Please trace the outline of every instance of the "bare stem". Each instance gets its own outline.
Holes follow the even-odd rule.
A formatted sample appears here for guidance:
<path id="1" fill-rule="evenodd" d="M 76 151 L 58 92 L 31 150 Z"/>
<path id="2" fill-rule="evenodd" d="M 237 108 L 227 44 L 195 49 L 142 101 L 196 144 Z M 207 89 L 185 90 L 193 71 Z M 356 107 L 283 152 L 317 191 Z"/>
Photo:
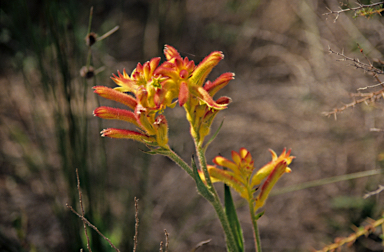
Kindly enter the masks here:
<path id="1" fill-rule="evenodd" d="M 86 222 L 87 225 L 93 229 L 109 243 L 111 247 L 117 251 L 117 252 L 121 252 L 120 251 L 117 247 L 115 247 L 113 243 L 98 230 L 96 226 L 95 226 L 91 223 L 83 216 L 76 212 L 70 205 L 66 204 L 67 207 L 75 214 L 85 222 Z"/>
<path id="2" fill-rule="evenodd" d="M 80 186 L 80 181 L 77 167 L 76 169 L 77 184 L 77 188 L 79 195 L 79 201 L 82 215 L 84 218 L 85 213 L 82 200 L 82 194 Z M 88 236 L 86 223 L 83 219 L 83 223 L 84 231 L 87 241 L 87 247 L 88 251 L 92 252 L 90 245 L 90 243 L 89 236 Z"/>
<path id="3" fill-rule="evenodd" d="M 138 200 L 135 196 L 134 200 L 135 204 L 135 228 L 134 243 L 133 252 L 135 252 L 137 248 L 138 238 L 137 239 L 138 235 L 139 220 L 138 215 Z"/>

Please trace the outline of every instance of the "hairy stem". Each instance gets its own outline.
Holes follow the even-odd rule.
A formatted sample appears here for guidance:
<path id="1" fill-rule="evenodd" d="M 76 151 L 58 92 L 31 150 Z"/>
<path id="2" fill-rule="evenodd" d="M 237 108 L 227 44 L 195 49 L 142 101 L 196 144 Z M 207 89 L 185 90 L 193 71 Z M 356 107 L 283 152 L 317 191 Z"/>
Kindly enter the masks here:
<path id="1" fill-rule="evenodd" d="M 173 151 L 169 148 L 167 152 L 164 155 L 168 157 L 172 160 L 184 170 L 193 178 L 194 178 L 193 172 L 191 167 L 180 157 Z"/>
<path id="2" fill-rule="evenodd" d="M 217 193 L 213 185 L 208 172 L 206 160 L 205 155 L 205 149 L 201 147 L 198 143 L 199 143 L 198 139 L 194 139 L 195 141 L 196 150 L 201 170 L 203 170 L 208 189 L 212 193 L 214 197 L 214 201 L 209 201 L 213 206 L 220 221 L 225 233 L 227 246 L 230 252 L 239 252 L 237 247 L 236 242 L 229 224 L 229 222 L 223 208 Z"/>
<path id="3" fill-rule="evenodd" d="M 261 244 L 259 232 L 257 224 L 257 220 L 254 209 L 253 202 L 254 201 L 249 201 L 249 207 L 252 223 L 254 238 L 256 252 L 260 252 L 262 251 L 261 246 Z"/>

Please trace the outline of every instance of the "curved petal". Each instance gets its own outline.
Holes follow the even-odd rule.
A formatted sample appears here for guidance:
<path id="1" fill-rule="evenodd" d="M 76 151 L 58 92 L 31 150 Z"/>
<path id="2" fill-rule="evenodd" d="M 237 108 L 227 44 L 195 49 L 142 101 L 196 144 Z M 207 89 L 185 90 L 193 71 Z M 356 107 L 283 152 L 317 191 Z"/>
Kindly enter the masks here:
<path id="1" fill-rule="evenodd" d="M 216 103 L 213 99 L 204 88 L 192 86 L 191 90 L 201 102 L 204 102 L 208 107 L 213 108 L 217 110 L 222 110 L 227 108 L 227 104 L 220 104 Z"/>
<path id="2" fill-rule="evenodd" d="M 201 180 L 206 184 L 206 181 L 204 173 L 202 170 L 199 169 L 197 170 L 199 175 L 200 175 Z M 211 177 L 211 182 L 214 183 L 219 182 L 221 181 L 215 178 Z M 211 165 L 207 165 L 208 171 L 211 169 L 216 168 L 216 167 Z"/>
<path id="3" fill-rule="evenodd" d="M 230 171 L 227 171 L 219 169 L 215 167 L 211 167 L 209 170 L 209 173 L 211 177 L 222 182 L 235 189 L 242 197 L 247 198 L 247 190 L 246 188 L 239 177 L 234 173 Z"/>
<path id="4" fill-rule="evenodd" d="M 181 59 L 181 57 L 177 50 L 173 47 L 169 45 L 165 45 L 164 51 L 164 55 L 165 55 L 167 60 L 171 60 L 172 58 L 176 58 L 180 57 Z"/>
<path id="5" fill-rule="evenodd" d="M 111 128 L 107 128 L 100 132 L 102 137 L 119 138 L 131 139 L 142 142 L 147 144 L 156 143 L 155 137 L 151 137 L 145 134 L 134 131 L 121 129 Z"/>
<path id="6" fill-rule="evenodd" d="M 204 88 L 212 97 L 220 90 L 228 84 L 230 80 L 233 80 L 235 75 L 234 73 L 229 73 L 229 72 L 221 75 L 213 82 L 207 81 L 207 82 L 204 86 Z"/>
<path id="7" fill-rule="evenodd" d="M 271 152 L 272 157 L 272 161 L 276 160 L 277 158 L 277 154 L 271 149 L 269 149 L 270 154 Z M 285 152 L 285 149 L 284 150 Z"/>
<path id="8" fill-rule="evenodd" d="M 189 97 L 189 93 L 188 84 L 184 81 L 180 83 L 179 98 L 178 96 L 179 101 L 179 105 L 182 106 L 183 106 L 188 99 Z"/>
<path id="9" fill-rule="evenodd" d="M 219 62 L 221 60 L 225 57 L 222 53 L 223 52 L 215 51 L 205 57 L 194 70 L 190 79 L 191 83 L 200 87 L 202 86 L 207 76 L 211 71 Z"/>
<path id="10" fill-rule="evenodd" d="M 273 187 L 279 179 L 286 171 L 287 166 L 287 162 L 285 160 L 281 160 L 281 161 L 277 163 L 275 167 L 266 180 L 262 186 L 259 194 L 255 202 L 255 211 L 259 208 L 263 206 L 265 202 L 269 195 L 269 194 Z"/>
<path id="11" fill-rule="evenodd" d="M 161 59 L 160 57 L 156 57 L 156 58 L 151 59 L 149 63 L 150 67 L 150 74 L 151 76 L 155 74 L 154 73 L 156 69 L 159 64 Z"/>
<path id="12" fill-rule="evenodd" d="M 291 151 L 286 152 L 286 151 L 285 147 L 282 153 L 278 158 L 274 151 L 270 150 L 269 150 L 272 154 L 272 161 L 268 163 L 258 170 L 256 174 L 253 177 L 251 183 L 251 187 L 255 186 L 261 183 L 261 181 L 267 177 L 271 173 L 278 163 L 284 160 L 287 164 L 287 166 L 291 163 L 293 158 L 295 158 L 294 156 L 290 156 Z M 286 172 L 291 172 L 290 168 L 287 167 Z"/>
<path id="13" fill-rule="evenodd" d="M 137 101 L 131 96 L 127 94 L 121 92 L 114 89 L 103 86 L 97 86 L 93 87 L 95 93 L 99 95 L 104 98 L 118 102 L 123 104 L 129 107 L 134 110 L 137 105 Z"/>
<path id="14" fill-rule="evenodd" d="M 240 154 L 234 151 L 231 151 L 231 155 L 232 159 L 237 166 L 239 166 L 241 162 L 241 158 Z"/>
<path id="15" fill-rule="evenodd" d="M 121 87 L 114 88 L 117 90 L 121 92 L 135 92 L 136 88 L 136 82 L 129 77 L 124 69 L 122 74 L 118 71 L 117 70 L 118 75 L 117 77 L 114 73 L 113 75 L 114 76 L 110 78 L 117 84 Z"/>
<path id="16" fill-rule="evenodd" d="M 133 124 L 140 128 L 141 128 L 140 124 L 137 121 L 136 117 L 133 112 L 122 109 L 115 108 L 103 106 L 96 108 L 93 113 L 96 116 L 105 119 L 113 119 L 125 121 Z"/>
<path id="17" fill-rule="evenodd" d="M 237 164 L 221 156 L 216 156 L 213 160 L 213 162 L 217 165 L 225 167 L 231 169 L 233 171 L 239 170 Z"/>

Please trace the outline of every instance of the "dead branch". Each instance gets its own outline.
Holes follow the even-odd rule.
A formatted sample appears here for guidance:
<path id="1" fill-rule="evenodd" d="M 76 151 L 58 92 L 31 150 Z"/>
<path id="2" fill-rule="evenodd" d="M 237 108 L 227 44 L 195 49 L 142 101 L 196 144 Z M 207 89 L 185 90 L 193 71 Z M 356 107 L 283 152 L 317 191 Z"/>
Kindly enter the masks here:
<path id="1" fill-rule="evenodd" d="M 351 65 L 359 69 L 363 69 L 365 73 L 366 72 L 370 72 L 374 74 L 384 74 L 384 71 L 381 70 L 373 66 L 371 62 L 368 60 L 369 63 L 366 63 L 362 62 L 357 58 L 352 58 L 345 55 L 343 51 L 341 53 L 334 51 L 329 47 L 328 48 L 330 54 L 335 54 L 343 58 L 338 60 L 339 61 L 349 61 L 353 62 Z M 359 51 L 363 52 L 362 49 Z"/>
<path id="2" fill-rule="evenodd" d="M 80 216 L 84 217 L 85 213 L 82 200 L 82 194 L 80 186 L 80 181 L 77 167 L 76 170 L 77 184 L 77 188 L 79 195 L 79 201 L 82 215 Z M 87 241 L 87 247 L 88 251 L 92 252 L 90 245 L 89 236 L 88 236 L 86 223 L 83 219 L 83 223 L 84 231 Z"/>
<path id="3" fill-rule="evenodd" d="M 134 200 L 135 204 L 135 228 L 134 243 L 133 252 L 135 252 L 137 248 L 138 238 L 137 240 L 138 234 L 139 221 L 138 214 L 138 200 L 135 196 Z"/>
<path id="4" fill-rule="evenodd" d="M 166 241 L 165 244 L 165 252 L 168 252 L 169 242 L 169 236 L 168 232 L 164 229 Z"/>
<path id="5" fill-rule="evenodd" d="M 381 98 L 384 98 L 384 88 L 380 90 L 375 92 L 369 93 L 358 94 L 356 95 L 355 93 L 355 96 L 359 95 L 360 97 L 364 97 L 363 98 L 355 100 L 354 101 L 339 108 L 335 108 L 335 109 L 329 112 L 323 112 L 322 114 L 329 117 L 329 116 L 334 115 L 335 119 L 337 119 L 336 116 L 336 114 L 343 111 L 348 108 L 356 106 L 357 104 L 364 103 L 368 103 L 366 104 L 372 103 Z"/>
<path id="6" fill-rule="evenodd" d="M 68 208 L 82 220 L 84 226 L 84 230 L 87 240 L 87 247 L 90 252 L 91 252 L 89 237 L 87 233 L 87 225 L 91 228 L 93 229 L 109 243 L 111 247 L 115 249 L 118 252 L 120 252 L 120 250 L 114 246 L 114 244 L 98 230 L 96 226 L 95 226 L 87 220 L 84 216 L 85 214 L 82 199 L 82 194 L 80 186 L 80 181 L 78 171 L 78 169 L 76 169 L 77 183 L 77 189 L 79 193 L 79 200 L 81 211 L 82 214 L 77 213 L 70 205 L 66 204 L 67 208 Z"/>
<path id="7" fill-rule="evenodd" d="M 365 199 L 374 195 L 376 195 L 383 191 L 384 191 L 384 186 L 381 185 L 380 184 L 378 189 L 368 193 L 367 193 L 362 197 Z"/>
<path id="8" fill-rule="evenodd" d="M 113 243 L 98 230 L 96 226 L 95 226 L 91 223 L 84 217 L 82 216 L 73 209 L 71 205 L 66 204 L 67 207 L 75 214 L 85 222 L 86 222 L 87 225 L 93 229 L 109 243 L 111 247 L 117 251 L 117 252 L 121 252 L 120 251 L 117 247 L 115 247 Z"/>
<path id="9" fill-rule="evenodd" d="M 336 22 L 340 15 L 342 13 L 350 11 L 354 11 L 354 15 L 356 16 L 358 11 L 363 9 L 366 8 L 372 8 L 378 6 L 382 4 L 384 4 L 384 1 L 380 2 L 379 2 L 371 4 L 362 4 L 358 2 L 357 1 L 358 6 L 356 7 L 352 7 L 344 9 L 341 9 L 337 11 L 334 11 L 328 8 L 327 9 L 329 12 L 322 14 L 325 15 L 329 15 L 334 14 L 335 16 L 334 23 Z"/>

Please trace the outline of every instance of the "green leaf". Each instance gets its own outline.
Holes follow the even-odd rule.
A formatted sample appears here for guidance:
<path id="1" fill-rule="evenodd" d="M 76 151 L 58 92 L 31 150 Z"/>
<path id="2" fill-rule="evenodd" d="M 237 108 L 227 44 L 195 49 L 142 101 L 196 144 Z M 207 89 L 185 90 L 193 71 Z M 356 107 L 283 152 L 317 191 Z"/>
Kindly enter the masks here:
<path id="1" fill-rule="evenodd" d="M 223 119 L 219 127 L 216 131 L 214 135 L 210 138 L 208 142 L 205 144 L 204 149 L 207 149 L 208 145 L 215 139 L 222 127 L 224 122 L 224 119 Z"/>
<path id="2" fill-rule="evenodd" d="M 264 211 L 262 212 L 261 212 L 255 215 L 255 220 L 257 220 L 264 215 Z"/>
<path id="3" fill-rule="evenodd" d="M 140 150 L 143 152 L 150 155 L 165 155 L 165 156 L 169 155 L 170 151 L 171 150 L 162 147 L 154 148 L 149 147 L 149 150 L 148 151 L 144 150 Z"/>
<path id="4" fill-rule="evenodd" d="M 207 187 L 201 179 L 199 174 L 198 173 L 196 163 L 195 164 L 194 156 L 192 156 L 191 164 L 192 164 L 193 171 L 194 177 L 198 191 L 201 195 L 209 201 L 212 202 L 215 200 L 214 195 L 209 191 Z"/>
<path id="5" fill-rule="evenodd" d="M 231 193 L 230 188 L 228 185 L 224 184 L 224 194 L 225 212 L 227 216 L 233 235 L 236 241 L 236 245 L 237 245 L 239 251 L 244 251 L 244 244 L 243 233 L 237 215 L 236 210 Z"/>

